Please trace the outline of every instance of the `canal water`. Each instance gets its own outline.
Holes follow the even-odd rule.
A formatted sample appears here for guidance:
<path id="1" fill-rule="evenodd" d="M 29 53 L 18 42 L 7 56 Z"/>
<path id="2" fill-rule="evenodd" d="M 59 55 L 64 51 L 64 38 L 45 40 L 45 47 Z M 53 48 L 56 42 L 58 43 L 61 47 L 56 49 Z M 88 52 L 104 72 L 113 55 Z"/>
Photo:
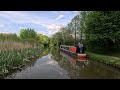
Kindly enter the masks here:
<path id="1" fill-rule="evenodd" d="M 65 53 L 64 53 L 57 48 L 53 48 L 49 49 L 48 48 L 44 50 L 40 56 L 40 58 L 36 60 L 33 60 L 20 70 L 13 71 L 3 78 L 6 79 L 119 79 L 120 77 L 120 70 L 117 69 L 110 66 L 108 66 L 102 63 L 98 62 L 94 60 L 89 60 L 89 59 L 85 61 L 79 61 L 76 59 L 72 57 L 71 57 Z"/>

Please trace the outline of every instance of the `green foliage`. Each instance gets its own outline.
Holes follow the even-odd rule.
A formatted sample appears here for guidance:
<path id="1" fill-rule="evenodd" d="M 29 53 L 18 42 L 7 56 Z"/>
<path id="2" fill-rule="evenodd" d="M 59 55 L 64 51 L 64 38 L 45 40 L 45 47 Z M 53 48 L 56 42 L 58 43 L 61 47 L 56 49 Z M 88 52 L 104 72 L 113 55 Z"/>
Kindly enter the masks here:
<path id="1" fill-rule="evenodd" d="M 87 53 L 88 57 L 91 59 L 99 61 L 109 65 L 116 66 L 118 68 L 120 68 L 120 58 L 109 56 L 97 54 L 92 53 L 88 52 Z"/>
<path id="2" fill-rule="evenodd" d="M 37 34 L 36 33 L 33 29 L 28 29 L 30 28 L 26 29 L 21 29 L 20 33 L 20 37 L 23 39 L 32 38 L 36 38 Z"/>
<path id="3" fill-rule="evenodd" d="M 120 26 L 119 24 L 120 22 L 120 12 L 118 11 L 92 11 L 94 12 L 90 12 L 87 16 L 86 25 L 85 33 L 86 31 L 86 40 L 88 43 L 88 44 L 101 47 L 107 47 L 109 48 L 114 47 L 119 44 L 120 46 L 120 28 L 119 30 Z"/>
<path id="4" fill-rule="evenodd" d="M 49 41 L 49 38 L 45 35 L 41 34 L 37 34 L 37 41 L 38 39 L 40 43 L 47 43 L 48 45 Z"/>
<path id="5" fill-rule="evenodd" d="M 50 43 L 49 37 L 48 37 L 45 35 L 41 34 L 37 34 L 37 40 L 40 45 L 42 44 L 47 45 L 51 44 Z"/>
<path id="6" fill-rule="evenodd" d="M 19 39 L 16 34 L 10 34 L 4 33 L 0 33 L 0 40 L 18 40 Z"/>
<path id="7" fill-rule="evenodd" d="M 31 48 L 21 49 L 17 49 L 12 51 L 8 51 L 0 52 L 0 75 L 2 75 L 6 73 L 7 73 L 12 69 L 20 68 L 28 62 L 33 58 L 38 57 L 41 51 L 41 48 L 37 47 L 38 48 Z"/>
<path id="8" fill-rule="evenodd" d="M 34 46 L 37 46 L 35 45 L 40 46 L 45 44 L 46 46 L 46 44 L 49 45 L 49 38 L 45 35 L 41 34 L 37 34 L 33 29 L 28 29 L 30 28 L 26 29 L 21 29 L 20 34 L 20 38 L 21 38 L 23 42 L 28 42 Z"/>
<path id="9" fill-rule="evenodd" d="M 66 27 L 64 27 L 60 29 L 59 32 L 55 33 L 52 37 L 51 40 L 51 44 L 52 42 L 54 46 L 55 45 L 59 46 L 61 44 L 70 45 L 74 45 L 74 41 L 72 35 L 71 36 L 71 31 Z"/>

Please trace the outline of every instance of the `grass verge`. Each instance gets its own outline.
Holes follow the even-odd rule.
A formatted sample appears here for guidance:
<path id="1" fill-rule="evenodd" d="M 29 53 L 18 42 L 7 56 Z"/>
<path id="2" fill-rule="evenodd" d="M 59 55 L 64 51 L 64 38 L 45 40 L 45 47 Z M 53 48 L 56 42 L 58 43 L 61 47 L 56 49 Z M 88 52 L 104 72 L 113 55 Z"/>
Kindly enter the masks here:
<path id="1" fill-rule="evenodd" d="M 120 68 L 120 58 L 111 56 L 104 55 L 98 54 L 87 52 L 86 52 L 90 60 L 91 59 L 96 60 L 100 62 L 102 62 L 108 65 L 115 67 Z"/>

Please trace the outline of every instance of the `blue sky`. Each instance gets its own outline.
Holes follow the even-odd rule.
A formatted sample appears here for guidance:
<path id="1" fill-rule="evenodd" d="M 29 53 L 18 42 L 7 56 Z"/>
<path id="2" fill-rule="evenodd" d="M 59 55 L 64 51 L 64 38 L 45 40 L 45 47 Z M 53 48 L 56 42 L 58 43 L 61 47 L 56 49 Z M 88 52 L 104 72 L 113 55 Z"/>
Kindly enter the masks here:
<path id="1" fill-rule="evenodd" d="M 30 28 L 34 28 L 34 30 L 38 33 L 44 34 L 48 36 L 50 36 L 57 32 L 59 29 L 59 28 L 67 25 L 67 23 L 69 23 L 74 16 L 78 14 L 78 11 L 0 11 L 0 33 L 16 33 L 18 35 L 20 31 L 20 29 Z"/>

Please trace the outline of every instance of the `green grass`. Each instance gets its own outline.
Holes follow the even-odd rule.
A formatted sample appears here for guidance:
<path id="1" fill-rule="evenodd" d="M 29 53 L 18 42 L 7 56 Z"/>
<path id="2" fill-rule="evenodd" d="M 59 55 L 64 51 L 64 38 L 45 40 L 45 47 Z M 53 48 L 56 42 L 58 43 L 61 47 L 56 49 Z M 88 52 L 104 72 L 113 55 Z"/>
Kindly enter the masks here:
<path id="1" fill-rule="evenodd" d="M 115 67 L 120 68 L 120 58 L 111 56 L 104 55 L 98 54 L 87 52 L 88 57 L 91 59 L 99 61 L 104 63 Z"/>
<path id="2" fill-rule="evenodd" d="M 0 52 L 0 75 L 5 75 L 3 74 L 9 73 L 10 70 L 20 68 L 32 59 L 39 56 L 40 52 L 41 52 L 41 48 L 37 47 L 38 48 L 29 48 L 19 49 L 6 51 Z"/>
<path id="3" fill-rule="evenodd" d="M 98 49 L 92 48 L 94 49 L 87 49 L 88 52 L 92 52 L 98 54 L 106 55 L 110 56 L 119 57 L 120 59 L 120 48 L 108 48 L 110 49 L 104 48 L 98 48 L 100 49 L 96 48 Z"/>

